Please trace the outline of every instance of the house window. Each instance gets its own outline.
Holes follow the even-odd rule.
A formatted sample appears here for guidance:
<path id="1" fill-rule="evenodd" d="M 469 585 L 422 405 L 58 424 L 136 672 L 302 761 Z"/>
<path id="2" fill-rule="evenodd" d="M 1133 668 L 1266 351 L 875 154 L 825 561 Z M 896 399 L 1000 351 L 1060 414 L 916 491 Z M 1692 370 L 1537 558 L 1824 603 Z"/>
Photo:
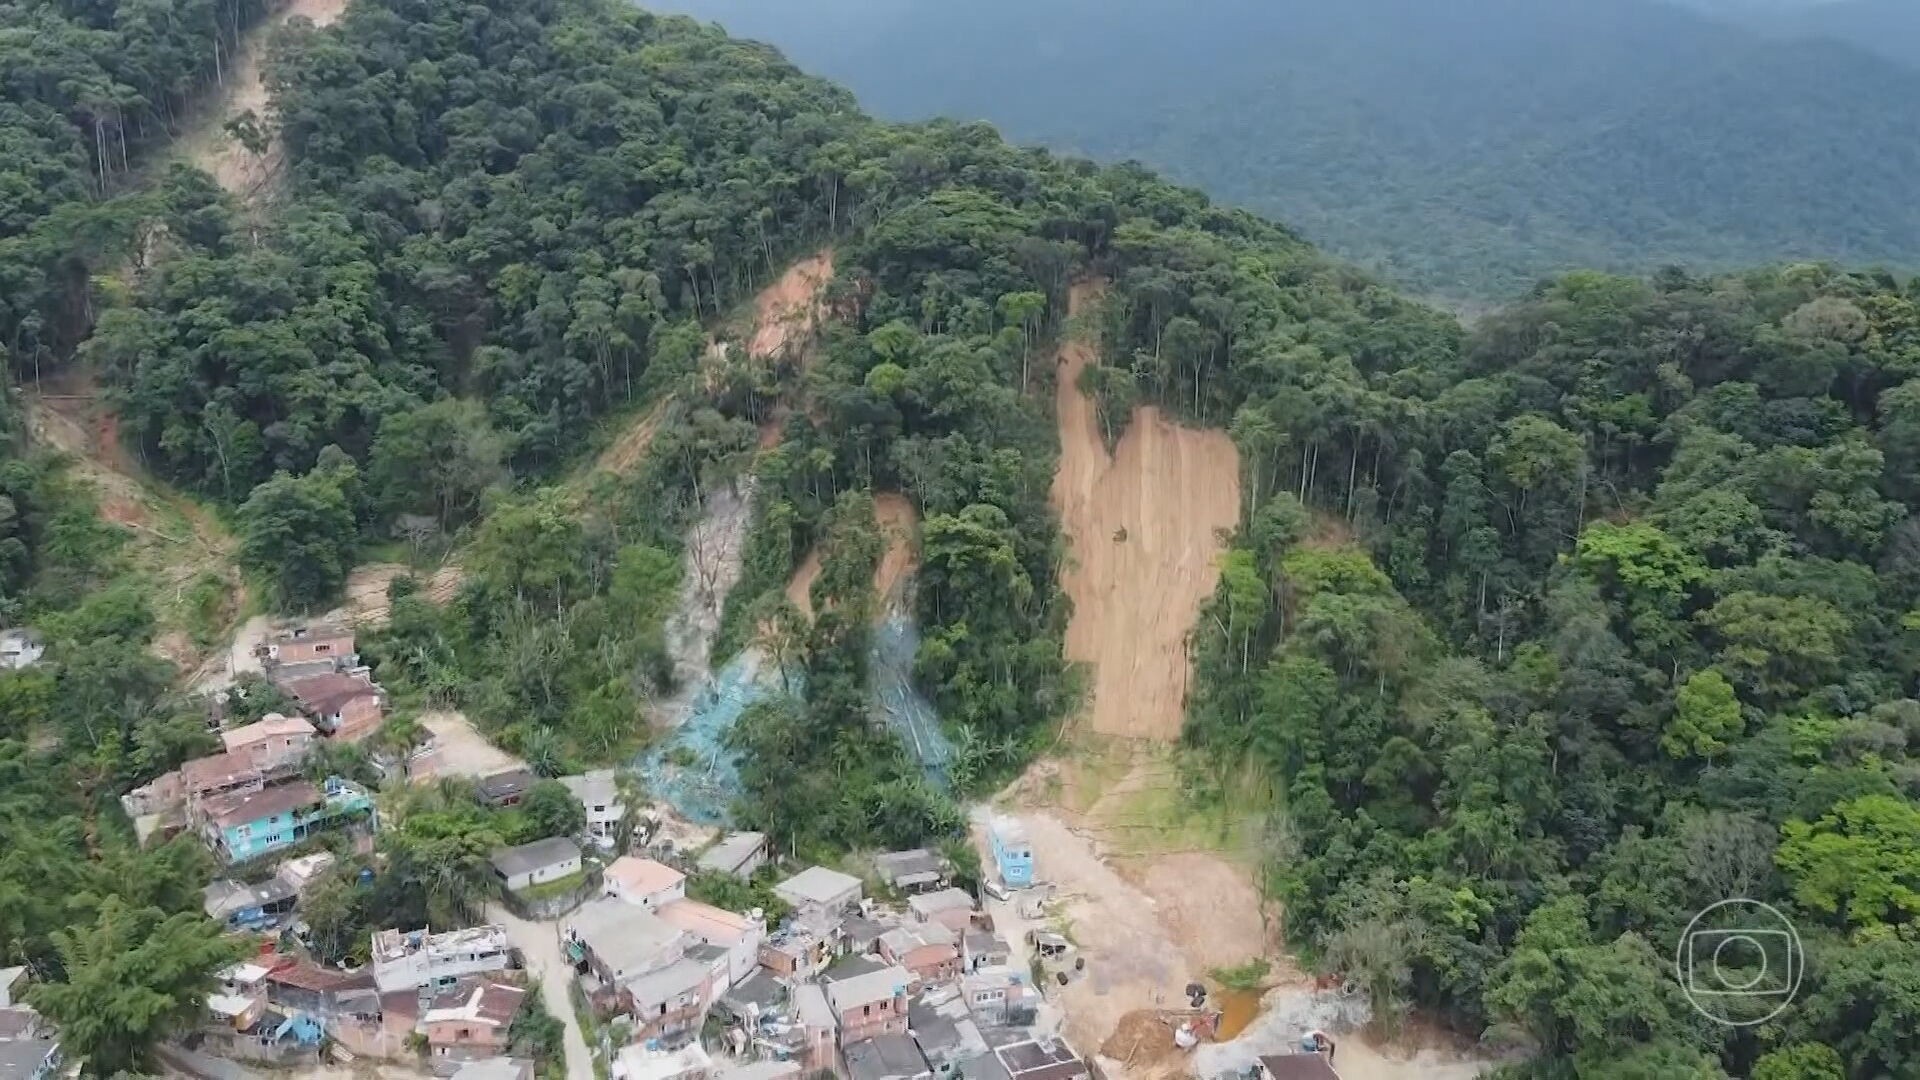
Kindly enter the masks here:
<path id="1" fill-rule="evenodd" d="M 315 649 L 316 653 L 326 653 L 331 651 L 331 644 L 316 644 Z"/>
<path id="2" fill-rule="evenodd" d="M 459 1030 L 459 1034 L 458 1037 L 463 1040 L 471 1038 L 471 1029 L 464 1028 Z"/>

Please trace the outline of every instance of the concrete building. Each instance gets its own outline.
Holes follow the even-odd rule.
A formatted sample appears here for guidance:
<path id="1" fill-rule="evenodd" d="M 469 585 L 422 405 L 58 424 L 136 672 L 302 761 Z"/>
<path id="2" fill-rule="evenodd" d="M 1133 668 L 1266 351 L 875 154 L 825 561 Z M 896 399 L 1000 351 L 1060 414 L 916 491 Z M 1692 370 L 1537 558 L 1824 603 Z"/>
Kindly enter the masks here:
<path id="1" fill-rule="evenodd" d="M 923 923 L 937 923 L 957 932 L 962 932 L 970 927 L 976 906 L 974 898 L 963 890 L 952 887 L 908 897 L 907 906 L 914 919 Z"/>
<path id="2" fill-rule="evenodd" d="M 1010 888 L 1027 888 L 1033 883 L 1034 874 L 1032 845 L 1023 824 L 1014 818 L 1001 816 L 994 819 L 989 828 L 989 839 L 997 870 L 1003 883 Z"/>
<path id="3" fill-rule="evenodd" d="M 587 903 L 566 917 L 562 923 L 570 957 L 577 963 L 584 963 L 605 989 L 610 989 L 632 978 L 663 968 L 684 956 L 691 941 L 686 933 L 650 912 L 614 898 L 605 898 Z"/>
<path id="4" fill-rule="evenodd" d="M 730 833 L 698 856 L 696 866 L 702 871 L 726 874 L 744 879 L 752 876 L 768 860 L 767 838 L 760 832 L 743 831 Z"/>
<path id="5" fill-rule="evenodd" d="M 882 882 L 895 891 L 906 894 L 934 891 L 947 886 L 950 869 L 945 859 L 927 849 L 919 848 L 910 850 L 884 853 L 875 857 L 875 870 Z"/>
<path id="6" fill-rule="evenodd" d="M 391 928 L 374 933 L 371 944 L 371 965 L 376 986 L 383 994 L 451 983 L 461 978 L 504 971 L 511 966 L 512 954 L 506 930 L 500 926 L 484 925 L 434 934 L 428 929 L 405 931 Z"/>
<path id="7" fill-rule="evenodd" d="M 794 919 L 797 924 L 819 932 L 829 931 L 862 899 L 863 889 L 860 880 L 849 875 L 819 866 L 813 866 L 779 883 L 774 892 L 794 909 Z"/>
<path id="8" fill-rule="evenodd" d="M 685 898 L 685 877 L 683 873 L 655 860 L 623 855 L 604 870 L 603 881 L 606 894 L 643 909 L 654 911 Z"/>
<path id="9" fill-rule="evenodd" d="M 533 886 L 561 880 L 582 871 L 581 852 L 577 844 L 565 837 L 552 837 L 527 844 L 495 850 L 489 858 L 497 879 L 509 890 L 519 891 Z"/>
<path id="10" fill-rule="evenodd" d="M 427 1009 L 421 1014 L 418 1031 L 428 1046 L 430 1056 L 437 1061 L 465 1061 L 499 1056 L 507 1046 L 510 1026 L 522 1007 L 528 992 L 520 987 L 499 983 L 484 983 L 466 991 L 464 1000 Z"/>
<path id="11" fill-rule="evenodd" d="M 839 1028 L 839 1042 L 842 1047 L 882 1035 L 905 1035 L 908 1029 L 909 1009 L 909 990 L 913 980 L 912 974 L 902 967 L 890 966 L 882 970 L 827 984 L 825 991 Z"/>
<path id="12" fill-rule="evenodd" d="M 249 860 L 291 847 L 315 833 L 360 818 L 371 818 L 375 808 L 370 794 L 359 785 L 337 778 L 330 778 L 319 786 L 300 780 L 252 791 L 238 791 L 204 800 L 197 810 L 201 834 L 216 856 L 229 863 Z"/>
<path id="13" fill-rule="evenodd" d="M 913 974 L 916 987 L 947 982 L 959 976 L 962 968 L 958 938 L 955 932 L 938 923 L 922 923 L 895 927 L 882 934 L 878 941 L 878 955 L 887 962 L 905 968 Z"/>
<path id="14" fill-rule="evenodd" d="M 333 624 L 297 624 L 270 638 L 260 651 L 261 658 L 271 665 L 297 665 L 322 661 L 339 668 L 356 666 L 358 662 L 354 635 L 351 629 Z"/>
<path id="15" fill-rule="evenodd" d="M 933 1073 L 915 1042 L 908 1036 L 886 1034 L 847 1045 L 844 1051 L 847 1073 L 850 1080 L 932 1080 Z"/>
<path id="16" fill-rule="evenodd" d="M 654 913 L 664 922 L 679 929 L 697 942 L 726 950 L 728 959 L 725 986 L 729 987 L 745 979 L 759 967 L 760 948 L 766 937 L 764 914 L 757 910 L 741 914 L 693 900 L 679 900 L 659 907 Z"/>
<path id="17" fill-rule="evenodd" d="M 581 804 L 586 815 L 586 835 L 599 847 L 610 851 L 617 840 L 619 828 L 625 818 L 627 809 L 619 793 L 615 770 L 610 769 L 590 771 L 582 775 L 559 778 Z"/>

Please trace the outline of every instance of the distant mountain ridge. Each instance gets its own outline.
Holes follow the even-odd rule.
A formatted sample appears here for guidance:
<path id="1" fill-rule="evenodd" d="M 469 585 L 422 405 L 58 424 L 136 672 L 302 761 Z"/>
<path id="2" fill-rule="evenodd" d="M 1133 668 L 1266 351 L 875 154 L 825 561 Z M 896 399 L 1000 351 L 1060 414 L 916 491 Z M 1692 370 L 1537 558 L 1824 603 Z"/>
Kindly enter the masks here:
<path id="1" fill-rule="evenodd" d="M 1199 5 L 1162 0 L 974 0 L 964 6 L 926 0 L 669 0 L 665 5 L 778 44 L 803 66 L 848 84 L 870 108 L 897 119 L 946 115 L 994 120 L 1013 137 L 1104 159 L 1137 158 L 1216 195 L 1282 219 L 1320 243 L 1424 292 L 1467 298 L 1508 297 L 1545 275 L 1582 265 L 1634 271 L 1677 262 L 1705 269 L 1795 258 L 1920 266 L 1920 201 L 1911 197 L 1920 140 L 1910 103 L 1920 99 L 1920 73 L 1835 41 L 1759 33 L 1654 0 L 1548 4 L 1522 0 L 1215 0 Z"/>

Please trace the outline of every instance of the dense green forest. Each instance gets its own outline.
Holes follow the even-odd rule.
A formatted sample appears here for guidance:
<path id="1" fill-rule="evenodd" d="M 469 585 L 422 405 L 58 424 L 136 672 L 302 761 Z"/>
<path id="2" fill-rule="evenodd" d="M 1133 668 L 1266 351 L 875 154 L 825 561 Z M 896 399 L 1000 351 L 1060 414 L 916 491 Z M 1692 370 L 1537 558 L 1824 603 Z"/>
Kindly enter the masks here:
<path id="1" fill-rule="evenodd" d="M 325 607 L 365 548 L 408 528 L 458 548 L 468 583 L 442 608 L 398 585 L 389 628 L 362 643 L 380 678 L 408 704 L 456 703 L 545 775 L 634 753 L 647 703 L 676 690 L 663 641 L 689 524 L 721 493 L 754 493 L 745 567 L 722 650 L 759 638 L 806 690 L 752 709 L 733 734 L 745 791 L 737 815 L 805 855 L 954 839 L 964 797 L 989 790 L 1040 750 L 1079 695 L 1064 658 L 1048 356 L 1076 279 L 1113 281 L 1092 323 L 1110 361 L 1091 382 L 1115 416 L 1140 400 L 1231 431 L 1245 463 L 1246 512 L 1196 640 L 1192 792 L 1251 765 L 1283 794 L 1263 878 L 1305 960 L 1362 986 L 1386 1018 L 1415 1007 L 1488 1044 L 1534 1050 L 1517 1077 L 1899 1077 L 1920 1074 L 1920 701 L 1920 523 L 1920 292 L 1910 280 L 1807 263 L 1725 277 L 1565 275 L 1469 330 L 1322 255 L 1290 231 L 1129 166 L 1104 167 L 1009 145 L 985 124 L 886 125 L 765 47 L 600 0 L 356 0 L 338 25 L 283 34 L 271 70 L 290 174 L 269 215 L 254 217 L 185 169 L 139 184 L 139 125 L 125 160 L 91 169 L 92 113 L 7 92 L 74 169 L 66 196 L 10 218 L 13 367 L 97 364 L 122 411 L 125 436 L 160 475 L 231 514 L 263 602 L 280 611 Z M 43 666 L 0 675 L 0 965 L 27 961 L 93 1072 L 145 1067 L 153 1040 L 191 1012 L 227 951 L 195 912 L 210 867 L 191 841 L 138 850 L 111 797 L 210 747 L 200 711 L 149 651 L 154 618 L 85 490 L 25 438 L 13 407 L 0 414 L 0 599 L 50 644 Z M 377 881 L 330 880 L 307 912 L 325 958 L 351 957 L 371 925 L 462 918 L 483 898 L 492 846 L 570 827 L 554 790 L 502 815 L 453 784 L 389 797 Z M 868 712 L 875 492 L 908 497 L 923 519 L 916 675 L 960 745 L 959 791 L 940 792 Z M 1789 911 L 1809 951 L 1795 1007 L 1757 1029 L 1708 1024 L 1679 995 L 1670 948 L 1696 909 L 1744 893 Z M 805 363 L 708 350 L 706 334 L 785 264 L 831 245 L 830 324 Z M 659 428 L 635 469 L 596 473 L 583 463 L 606 431 L 644 414 Z M 813 546 L 824 552 L 809 625 L 778 594 Z M 138 235 L 152 235 L 139 273 L 106 284 L 102 269 Z M 48 66 L 55 37 L 0 39 Z M 32 192 L 27 158 L 0 191 Z M 1864 194 L 1848 220 L 1876 225 Z"/>
<path id="2" fill-rule="evenodd" d="M 1822 36 L 1753 30 L 1652 0 L 1456 0 L 1220 0 L 1208 3 L 990 0 L 961 6 L 930 0 L 663 0 L 665 5 L 781 46 L 806 68 L 846 83 L 866 106 L 892 119 L 987 118 L 1013 138 L 1107 161 L 1137 159 L 1213 196 L 1284 221 L 1314 242 L 1418 294 L 1498 304 L 1553 274 L 1580 268 L 1647 273 L 1672 263 L 1700 271 L 1803 258 L 1920 266 L 1920 219 L 1907 182 L 1920 160 L 1920 137 L 1903 104 L 1920 92 L 1920 73 Z M 1866 23 L 1893 36 L 1894 19 Z"/>

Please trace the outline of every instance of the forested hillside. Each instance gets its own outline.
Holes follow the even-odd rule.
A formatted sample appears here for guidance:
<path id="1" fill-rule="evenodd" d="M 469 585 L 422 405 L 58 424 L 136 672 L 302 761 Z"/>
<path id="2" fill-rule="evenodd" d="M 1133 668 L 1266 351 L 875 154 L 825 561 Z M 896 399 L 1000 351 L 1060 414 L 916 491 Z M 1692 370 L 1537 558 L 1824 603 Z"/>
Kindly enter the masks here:
<path id="1" fill-rule="evenodd" d="M 97 364 L 123 408 L 124 435 L 156 470 L 232 515 L 263 604 L 290 612 L 325 608 L 362 549 L 407 529 L 459 548 L 468 582 L 444 609 L 397 589 L 389 627 L 362 642 L 380 680 L 409 705 L 457 704 L 539 773 L 632 758 L 653 705 L 681 689 L 663 641 L 692 522 L 726 491 L 752 503 L 745 571 L 722 644 L 760 643 L 804 691 L 754 707 L 731 735 L 744 790 L 736 816 L 804 856 L 957 840 L 964 799 L 990 792 L 1052 740 L 1082 684 L 1065 662 L 1050 363 L 1075 283 L 1110 282 L 1088 323 L 1108 361 L 1083 377 L 1114 429 L 1142 402 L 1232 433 L 1244 468 L 1245 512 L 1195 639 L 1186 798 L 1207 799 L 1250 771 L 1281 794 L 1261 875 L 1305 964 L 1346 977 L 1391 1021 L 1412 1007 L 1519 1057 L 1512 1076 L 1897 1078 L 1920 1073 L 1920 767 L 1920 523 L 1920 291 L 1910 279 L 1803 264 L 1727 277 L 1567 275 L 1471 330 L 1323 256 L 1287 229 L 1152 176 L 1010 146 L 985 124 L 881 124 L 768 49 L 604 0 L 355 0 L 338 24 L 287 34 L 271 68 L 290 175 L 267 217 L 247 218 L 203 177 L 184 171 L 122 203 L 88 189 L 86 110 L 42 103 L 38 121 L 74 166 L 68 202 L 20 219 L 56 253 L 18 266 L 38 312 L 75 312 L 31 354 L 43 365 Z M 8 622 L 35 625 L 50 646 L 40 667 L 0 674 L 0 964 L 32 963 L 41 1001 L 101 1074 L 145 1068 L 153 1039 L 192 1010 L 228 953 L 195 911 L 208 867 L 190 841 L 137 850 L 111 797 L 208 748 L 202 709 L 149 653 L 151 597 L 119 574 L 119 535 L 5 411 L 0 569 Z M 382 920 L 417 925 L 468 909 L 492 875 L 482 856 L 530 816 L 491 816 L 455 789 L 391 797 L 377 885 L 336 884 L 315 930 L 333 960 Z M 1707 1023 L 1680 995 L 1671 950 L 1694 910 L 1742 894 L 1788 911 L 1809 951 L 1794 1008 L 1757 1029 Z M 922 521 L 914 675 L 957 746 L 948 792 L 869 713 L 876 494 L 903 494 Z M 791 262 L 832 248 L 822 339 L 797 353 L 760 358 L 724 339 L 727 314 Z M 61 213 L 151 237 L 140 272 L 110 286 L 61 253 L 96 233 L 57 226 Z M 624 466 L 589 466 L 611 423 L 646 415 L 648 443 Z M 804 622 L 781 588 L 810 548 L 822 559 Z M 1581 112 L 1572 90 L 1533 101 L 1543 125 Z M 1891 229 L 1864 193 L 1841 219 Z"/>
<path id="2" fill-rule="evenodd" d="M 1416 0 L 1229 0 L 1197 6 L 1158 1 L 1117 5 L 1081 0 L 963 5 L 861 0 L 668 0 L 668 5 L 787 48 L 802 65 L 846 82 L 869 108 L 905 120 L 937 115 L 991 119 L 1014 138 L 1107 160 L 1137 158 L 1221 199 L 1272 215 L 1322 245 L 1422 294 L 1501 301 L 1551 274 L 1583 266 L 1643 272 L 1678 263 L 1699 270 L 1799 257 L 1911 266 L 1920 261 L 1920 220 L 1905 182 L 1920 158 L 1920 137 L 1900 103 L 1920 92 L 1920 74 L 1827 40 L 1777 39 L 1650 0 L 1420 2 Z"/>

